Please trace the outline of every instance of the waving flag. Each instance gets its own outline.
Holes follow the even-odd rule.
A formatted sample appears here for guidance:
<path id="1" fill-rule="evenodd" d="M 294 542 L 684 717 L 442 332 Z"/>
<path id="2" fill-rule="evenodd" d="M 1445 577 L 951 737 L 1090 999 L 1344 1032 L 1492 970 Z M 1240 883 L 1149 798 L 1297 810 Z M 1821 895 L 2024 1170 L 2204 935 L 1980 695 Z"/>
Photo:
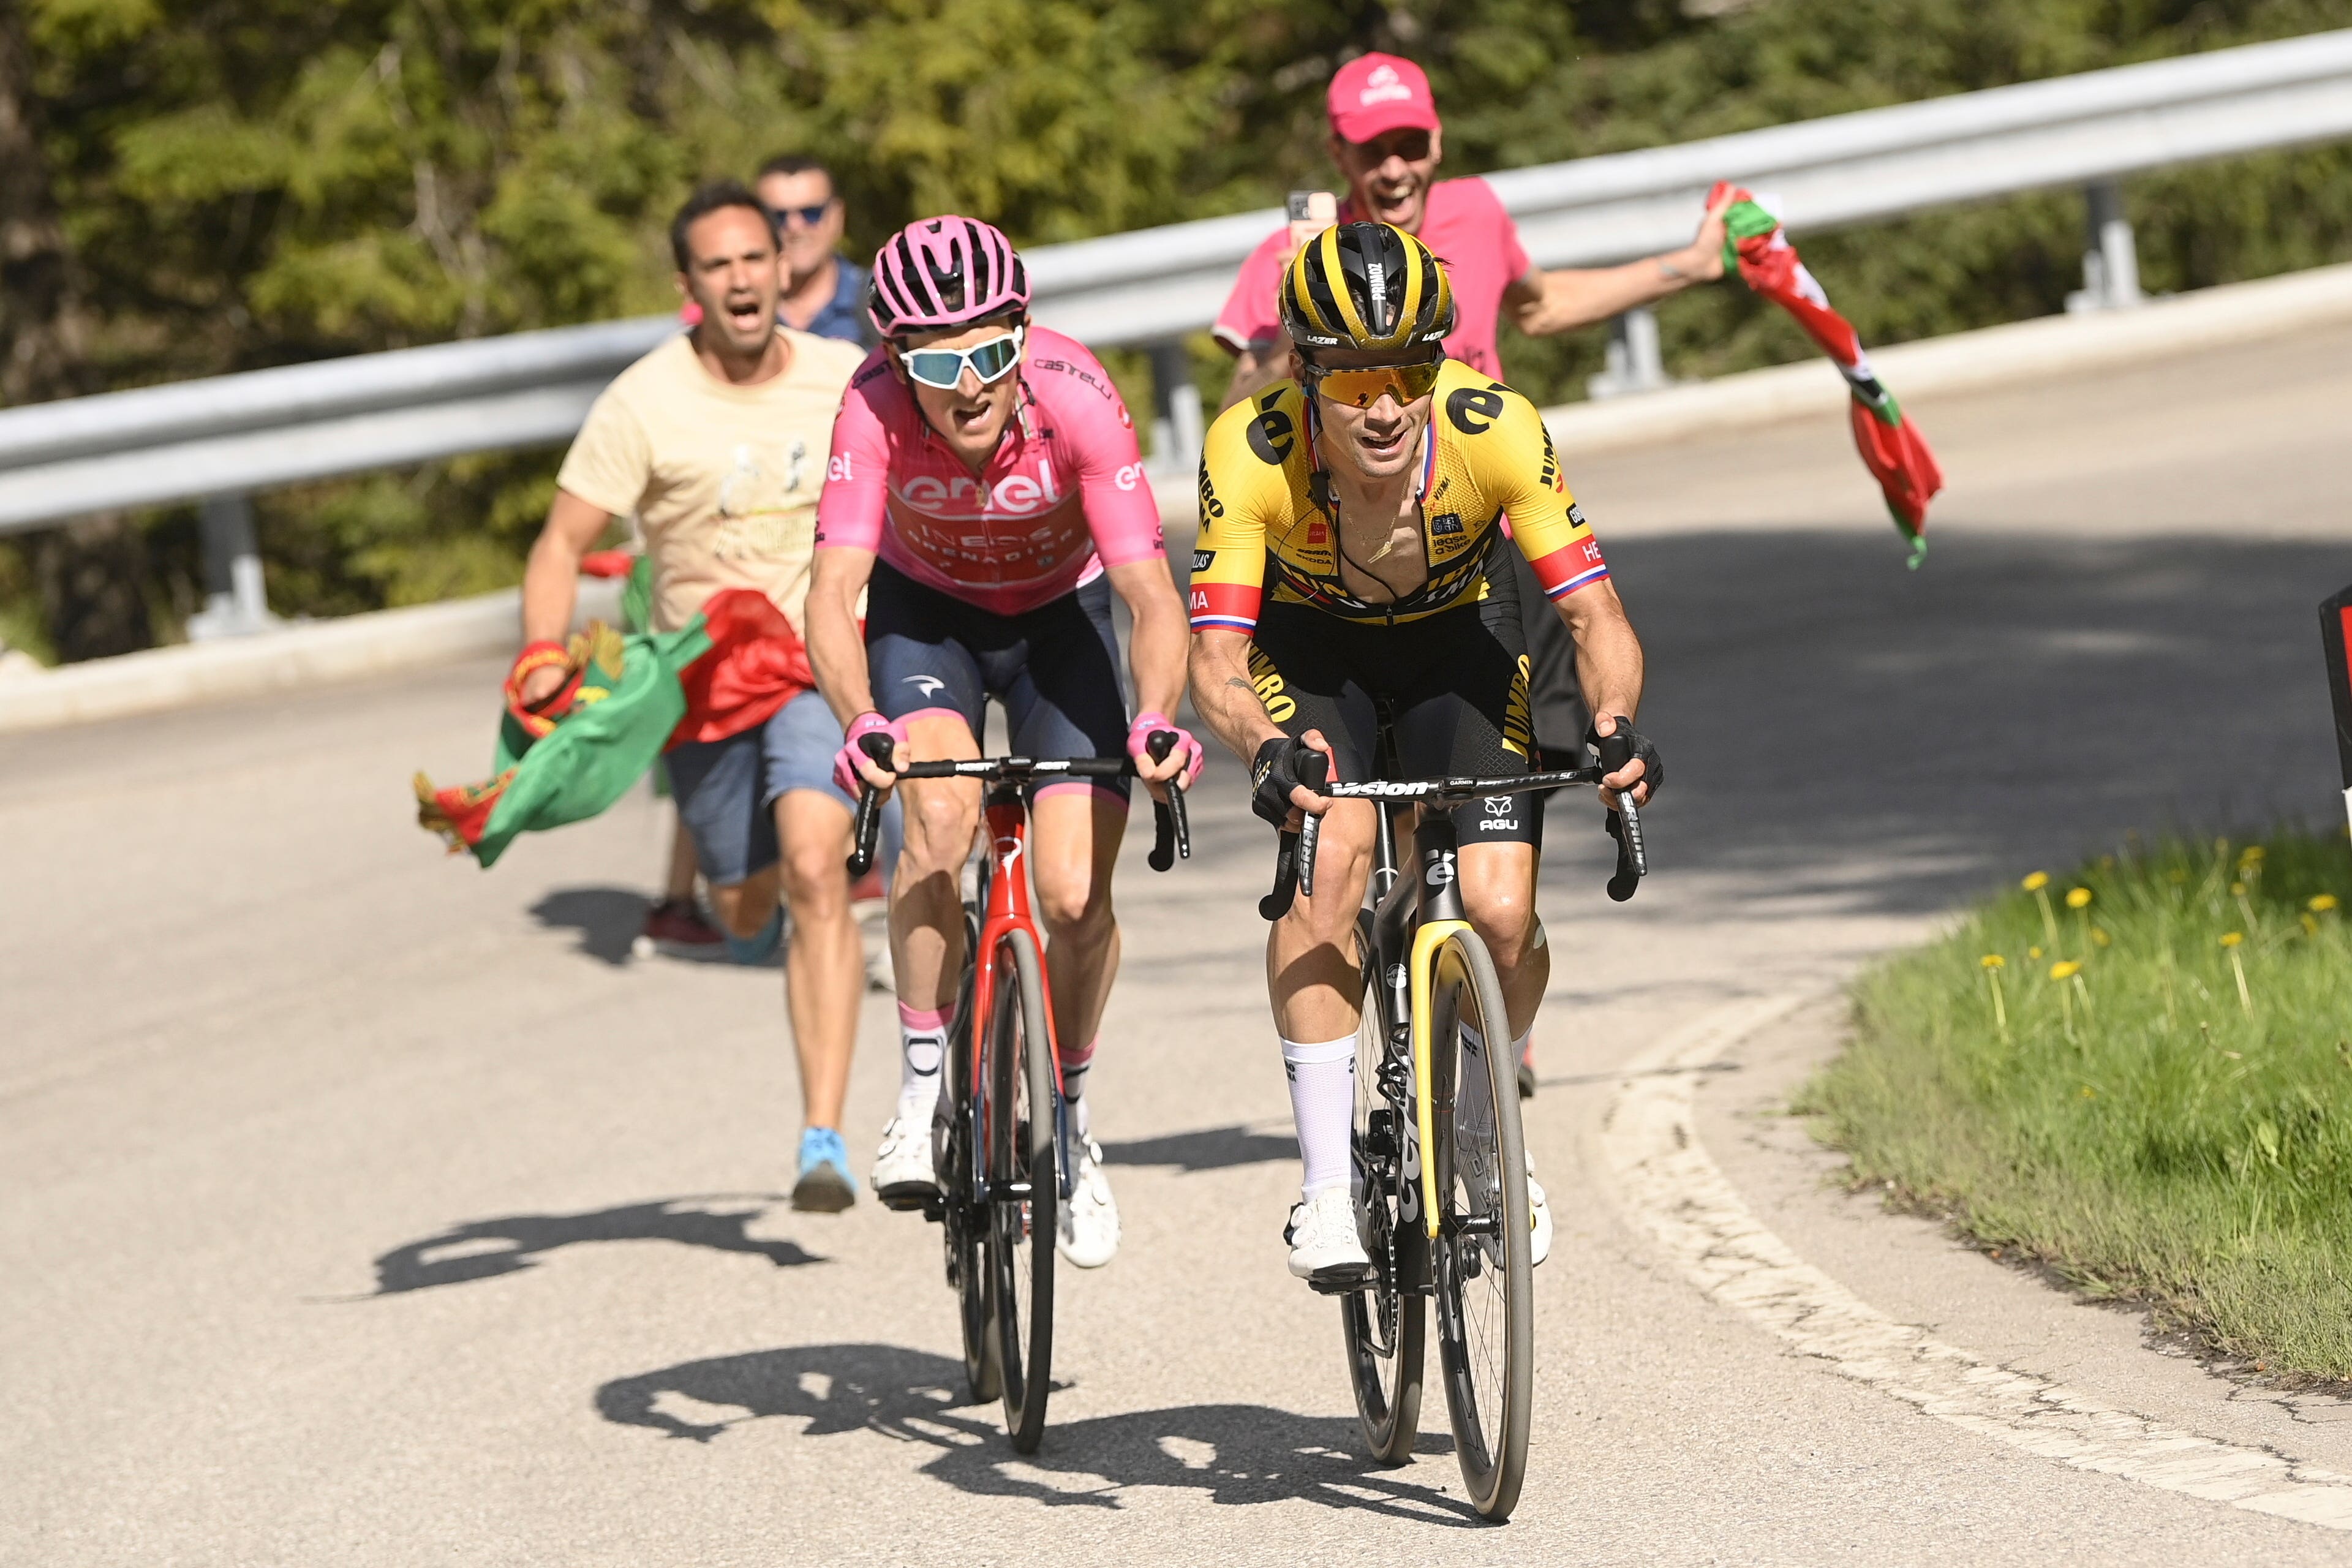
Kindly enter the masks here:
<path id="1" fill-rule="evenodd" d="M 789 622 L 763 593 L 731 588 L 714 595 L 689 625 L 675 632 L 624 635 L 598 622 L 563 645 L 541 642 L 523 650 L 509 676 L 490 779 L 436 790 L 422 772 L 414 780 L 420 826 L 445 837 L 452 853 L 469 852 L 487 868 L 520 832 L 552 829 L 598 815 L 628 791 L 669 745 L 682 740 L 718 740 L 761 724 L 814 681 L 804 647 Z M 521 701 L 521 684 L 535 669 L 562 668 L 566 679 L 552 697 L 533 708 Z"/>
<path id="2" fill-rule="evenodd" d="M 1850 417 L 1856 446 L 1865 465 L 1880 485 L 1891 516 L 1913 546 L 1909 564 L 1916 568 L 1925 554 L 1927 507 L 1944 484 L 1941 472 L 1927 442 L 1875 374 L 1852 325 L 1830 305 L 1825 290 L 1801 262 L 1777 219 L 1747 191 L 1720 182 L 1708 195 L 1710 206 L 1727 192 L 1736 199 L 1726 212 L 1725 263 L 1753 290 L 1780 305 L 1834 363 L 1847 382 L 1852 395 Z"/>
<path id="3" fill-rule="evenodd" d="M 2344 785 L 2348 825 L 2352 825 L 2352 586 L 2348 586 L 2320 605 L 2321 628 L 2335 723 L 2336 736 Z"/>

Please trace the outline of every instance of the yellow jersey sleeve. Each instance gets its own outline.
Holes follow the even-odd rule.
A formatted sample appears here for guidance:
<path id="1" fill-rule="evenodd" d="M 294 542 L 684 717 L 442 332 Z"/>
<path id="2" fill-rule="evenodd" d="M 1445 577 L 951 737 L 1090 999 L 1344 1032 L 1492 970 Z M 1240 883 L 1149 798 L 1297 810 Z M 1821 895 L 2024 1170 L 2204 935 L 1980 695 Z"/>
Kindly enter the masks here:
<path id="1" fill-rule="evenodd" d="M 1192 630 L 1228 630 L 1248 635 L 1255 630 L 1263 593 L 1269 529 L 1287 524 L 1291 489 L 1282 464 L 1303 434 L 1297 430 L 1294 397 L 1284 396 L 1290 384 L 1284 382 L 1227 409 L 1213 425 L 1205 437 L 1199 479 L 1200 528 L 1192 561 L 1188 602 Z"/>
<path id="2" fill-rule="evenodd" d="M 1598 542 L 1568 486 L 1540 415 L 1529 399 L 1508 388 L 1491 384 L 1485 387 L 1457 389 L 1446 398 L 1445 417 L 1466 435 L 1472 423 L 1489 426 L 1477 432 L 1483 486 L 1507 515 L 1516 544 L 1530 563 L 1548 597 L 1555 601 L 1610 575 Z"/>

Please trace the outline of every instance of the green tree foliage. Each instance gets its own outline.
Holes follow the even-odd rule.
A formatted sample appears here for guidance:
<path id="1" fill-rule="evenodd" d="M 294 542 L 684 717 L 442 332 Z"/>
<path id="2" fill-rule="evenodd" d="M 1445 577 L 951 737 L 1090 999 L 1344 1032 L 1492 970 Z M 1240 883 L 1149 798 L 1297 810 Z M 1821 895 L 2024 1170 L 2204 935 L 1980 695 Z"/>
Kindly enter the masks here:
<path id="1" fill-rule="evenodd" d="M 2352 0 L 634 0 L 626 5 L 554 0 L 16 0 L 28 31 L 43 176 L 77 270 L 80 384 L 117 386 L 672 308 L 666 217 L 693 183 L 795 149 L 830 161 L 851 207 L 851 248 L 863 251 L 911 216 L 956 208 L 991 216 L 1024 243 L 1052 242 L 1270 204 L 1294 185 L 1328 183 L 1321 97 L 1331 68 L 1370 47 L 1407 52 L 1428 66 L 1446 117 L 1449 174 L 1643 146 L 2352 23 Z M 546 501 L 554 453 L 469 459 L 265 497 L 261 525 L 278 609 L 325 614 L 510 584 Z M 2052 193 L 1805 240 L 1808 258 L 1874 343 L 2054 310 L 2079 277 L 2080 200 Z M 2352 159 L 2331 148 L 2149 175 L 2128 186 L 2148 287 L 2176 289 L 2340 258 L 2352 250 Z M 1664 314 L 1669 361 L 1683 374 L 1712 374 L 1802 353 L 1790 327 L 1729 287 L 1680 297 Z M 197 601 L 193 521 L 183 511 L 148 520 L 149 601 L 165 629 Z M 1511 377 L 1542 398 L 1571 396 L 1599 359 L 1597 337 L 1505 346 Z M 0 279 L 0 314 L 44 309 Z M 0 562 L 0 594 L 35 574 Z M 1139 395 L 1132 359 L 1113 365 Z M 1223 372 L 1203 342 L 1203 379 Z"/>

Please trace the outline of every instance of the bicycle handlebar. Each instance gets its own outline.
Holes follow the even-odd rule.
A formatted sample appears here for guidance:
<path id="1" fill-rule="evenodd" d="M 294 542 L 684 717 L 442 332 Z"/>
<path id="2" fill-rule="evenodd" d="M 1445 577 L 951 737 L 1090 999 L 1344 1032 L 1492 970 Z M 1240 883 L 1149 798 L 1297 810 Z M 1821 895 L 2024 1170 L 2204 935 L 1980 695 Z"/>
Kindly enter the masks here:
<path id="1" fill-rule="evenodd" d="M 1454 806 L 1480 796 L 1522 794 L 1575 784 L 1595 784 L 1631 757 L 1610 761 L 1609 738 L 1603 741 L 1601 765 L 1494 779 L 1457 778 L 1306 784 L 1311 792 L 1329 799 L 1357 799 Z M 1298 891 L 1314 896 L 1314 863 L 1321 817 L 1309 814 L 1298 832 L 1282 831 L 1278 838 L 1275 884 L 1258 906 L 1262 919 L 1278 921 L 1290 910 Z M 1617 865 L 1606 889 L 1612 901 L 1629 900 L 1648 871 L 1641 814 L 1629 795 L 1621 793 L 1617 808 L 1605 814 L 1604 827 L 1617 846 Z"/>
<path id="2" fill-rule="evenodd" d="M 1113 778 L 1133 776 L 1135 767 L 1129 758 L 1050 758 L 1004 757 L 915 763 L 895 773 L 898 779 L 968 777 L 989 782 L 1041 777 Z M 1155 844 L 1150 858 L 1154 869 L 1167 870 L 1176 858 L 1190 858 L 1189 826 L 1180 782 L 1171 780 L 1169 803 L 1155 802 Z M 846 867 L 852 880 L 863 877 L 873 864 L 880 825 L 882 791 L 862 782 L 856 809 L 854 847 Z M 877 765 L 888 770 L 893 743 L 889 736 L 877 732 L 861 737 L 860 747 Z M 1147 742 L 1155 761 L 1164 761 L 1178 739 L 1174 731 L 1154 731 Z"/>

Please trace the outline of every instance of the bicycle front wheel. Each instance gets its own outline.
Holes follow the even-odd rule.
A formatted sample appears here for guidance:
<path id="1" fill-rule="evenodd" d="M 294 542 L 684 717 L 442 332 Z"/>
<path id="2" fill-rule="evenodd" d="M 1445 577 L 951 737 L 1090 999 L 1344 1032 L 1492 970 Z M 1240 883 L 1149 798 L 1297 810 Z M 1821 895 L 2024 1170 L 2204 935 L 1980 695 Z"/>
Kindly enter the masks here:
<path id="1" fill-rule="evenodd" d="M 989 1270 L 992 1315 L 998 1333 L 998 1373 L 1008 1435 L 1016 1452 L 1034 1452 L 1042 1437 L 1050 1387 L 1054 1277 L 1060 1174 L 1056 1154 L 1054 1075 L 1042 970 L 1033 935 L 1016 927 L 1003 937 L 996 953 L 996 990 L 990 1032 L 986 1115 Z"/>
<path id="2" fill-rule="evenodd" d="M 942 1226 L 950 1281 L 957 1292 L 964 1367 L 970 1394 L 976 1403 L 997 1399 L 1001 1393 L 997 1331 L 992 1314 L 992 1296 L 985 1251 L 989 1218 L 980 1122 L 982 1102 L 974 1089 L 968 1028 L 973 980 L 968 958 L 946 1050 L 947 1132 L 935 1162 L 942 1188 Z M 967 916 L 967 954 L 976 950 L 976 931 Z"/>
<path id="3" fill-rule="evenodd" d="M 1409 1183 L 1419 1183 L 1419 1162 L 1405 1159 L 1415 1135 L 1382 1090 L 1381 1070 L 1388 1051 L 1387 1015 L 1368 912 L 1359 911 L 1358 940 L 1364 990 L 1356 1066 L 1352 1152 L 1360 1222 L 1377 1272 L 1370 1288 L 1341 1297 L 1344 1343 L 1360 1425 L 1374 1459 L 1398 1465 L 1410 1459 L 1418 1427 L 1424 1358 L 1425 1319 L 1419 1288 L 1427 1276 L 1426 1244 Z"/>
<path id="4" fill-rule="evenodd" d="M 1433 1258 L 1437 1325 L 1444 1384 L 1457 1456 L 1471 1501 L 1481 1515 L 1499 1522 L 1515 1509 L 1525 1474 L 1532 1391 L 1532 1232 L 1516 1077 L 1507 1057 L 1511 1037 L 1490 954 L 1474 931 L 1452 934 L 1433 957 L 1431 1084 L 1441 1230 Z"/>

